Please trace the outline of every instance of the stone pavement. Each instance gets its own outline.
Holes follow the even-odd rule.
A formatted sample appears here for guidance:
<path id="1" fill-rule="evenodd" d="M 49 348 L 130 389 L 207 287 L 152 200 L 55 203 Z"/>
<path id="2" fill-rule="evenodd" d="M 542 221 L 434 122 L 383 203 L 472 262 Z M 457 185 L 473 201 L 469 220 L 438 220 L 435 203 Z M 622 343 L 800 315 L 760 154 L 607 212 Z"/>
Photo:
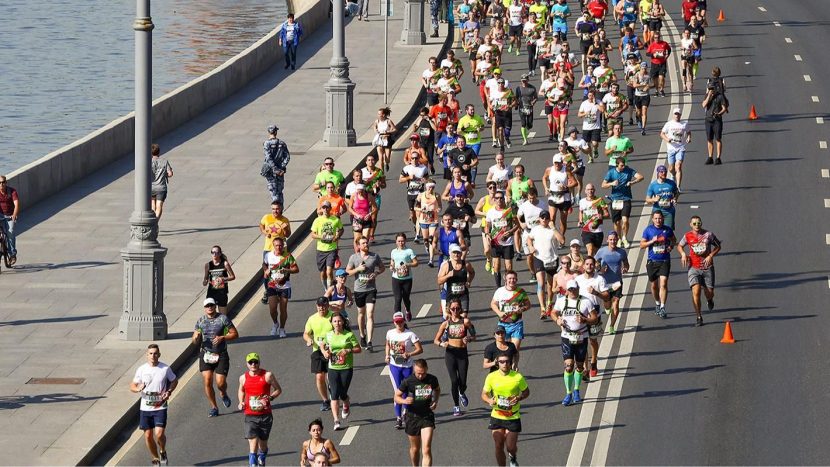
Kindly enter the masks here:
<path id="1" fill-rule="evenodd" d="M 18 267 L 0 274 L 0 427 L 3 433 L 0 449 L 13 464 L 74 464 L 91 461 L 89 454 L 98 450 L 121 422 L 135 423 L 130 412 L 138 399 L 126 389 L 136 367 L 142 362 L 147 342 L 123 342 L 116 336 L 122 298 L 123 276 L 120 251 L 128 242 L 133 193 L 132 154 L 44 202 L 22 210 Z M 300 45 L 297 70 L 290 73 L 278 65 L 241 91 L 179 129 L 157 141 L 175 169 L 158 239 L 169 250 L 165 263 L 165 309 L 170 325 L 170 339 L 160 343 L 164 362 L 186 362 L 193 324 L 202 311 L 202 269 L 212 245 L 219 244 L 234 264 L 237 280 L 231 283 L 231 291 L 237 294 L 258 276 L 262 240 L 257 227 L 260 217 L 269 211 L 269 196 L 259 172 L 266 125 L 276 123 L 293 154 L 285 194 L 288 205 L 286 213 L 296 230 L 307 220 L 317 201 L 309 186 L 324 156 L 335 156 L 337 168 L 346 173 L 370 151 L 372 132 L 368 130 L 383 102 L 383 20 L 375 15 L 370 22 L 347 22 L 346 51 L 351 63 L 351 79 L 356 82 L 354 116 L 359 145 L 345 150 L 322 147 L 325 109 L 323 85 L 329 77 L 331 28 L 323 28 Z M 402 27 L 403 1 L 396 0 L 396 17 L 390 18 L 388 78 L 393 121 L 398 121 L 411 110 L 420 90 L 420 75 L 430 55 L 438 55 L 445 43 L 446 24 L 439 39 L 432 39 L 424 46 L 409 47 L 396 44 Z M 32 378 L 83 378 L 81 384 L 39 384 Z"/>

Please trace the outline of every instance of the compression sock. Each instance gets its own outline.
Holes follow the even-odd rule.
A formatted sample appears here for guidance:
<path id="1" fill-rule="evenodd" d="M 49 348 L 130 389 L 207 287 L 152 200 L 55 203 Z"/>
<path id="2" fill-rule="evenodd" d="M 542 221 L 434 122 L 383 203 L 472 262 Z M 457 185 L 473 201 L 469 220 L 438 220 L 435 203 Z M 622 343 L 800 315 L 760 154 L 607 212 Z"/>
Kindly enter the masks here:
<path id="1" fill-rule="evenodd" d="M 254 466 L 252 465 L 257 465 L 257 454 L 255 453 L 249 453 L 249 465 Z"/>
<path id="2" fill-rule="evenodd" d="M 581 385 L 583 376 L 581 372 L 577 370 L 573 375 L 574 375 L 574 388 L 575 390 L 579 390 L 580 386 Z"/>
<path id="3" fill-rule="evenodd" d="M 549 132 L 551 135 L 554 133 L 554 126 L 553 122 L 549 122 L 548 124 Z"/>
<path id="4" fill-rule="evenodd" d="M 524 141 L 526 141 L 528 137 L 528 129 L 524 127 L 521 127 L 521 134 Z"/>
<path id="5" fill-rule="evenodd" d="M 495 283 L 497 288 L 501 286 L 501 279 L 502 277 L 501 272 L 497 272 L 494 276 L 495 280 Z"/>
<path id="6" fill-rule="evenodd" d="M 265 465 L 265 460 L 268 453 L 267 449 L 263 450 L 265 451 L 260 451 L 257 455 L 259 465 Z"/>
<path id="7" fill-rule="evenodd" d="M 574 373 L 565 371 L 564 374 L 564 379 L 566 391 L 567 394 L 571 394 L 573 392 L 574 386 Z"/>
<path id="8" fill-rule="evenodd" d="M 692 68 L 693 76 L 693 78 L 696 78 L 698 72 L 699 64 L 700 63 L 695 63 Z"/>

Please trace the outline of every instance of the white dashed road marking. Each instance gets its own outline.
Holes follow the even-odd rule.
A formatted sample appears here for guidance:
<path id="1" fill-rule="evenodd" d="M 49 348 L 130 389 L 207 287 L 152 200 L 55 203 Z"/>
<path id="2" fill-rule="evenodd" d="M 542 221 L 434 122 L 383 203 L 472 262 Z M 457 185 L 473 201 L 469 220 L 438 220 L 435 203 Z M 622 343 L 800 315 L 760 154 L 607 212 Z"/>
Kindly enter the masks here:
<path id="1" fill-rule="evenodd" d="M 520 157 L 516 157 L 511 161 L 511 165 L 514 166 L 518 165 L 520 163 L 521 159 Z"/>
<path id="2" fill-rule="evenodd" d="M 788 37 L 785 37 L 784 39 L 786 43 L 792 43 L 792 39 Z"/>
<path id="3" fill-rule="evenodd" d="M 822 117 L 816 117 L 816 123 L 819 124 L 824 124 L 824 118 Z"/>
<path id="4" fill-rule="evenodd" d="M 826 242 L 829 246 L 830 244 L 830 234 L 826 234 Z"/>
<path id="5" fill-rule="evenodd" d="M 431 308 L 432 304 L 424 304 L 419 311 L 416 316 L 418 318 L 422 318 L 426 317 L 429 312 Z"/>
<path id="6" fill-rule="evenodd" d="M 819 145 L 820 149 L 827 149 L 828 145 L 827 146 L 827 141 L 819 141 Z"/>
<path id="7" fill-rule="evenodd" d="M 777 21 L 773 21 L 773 24 L 777 27 L 781 27 L 781 23 Z"/>
<path id="8" fill-rule="evenodd" d="M 818 96 L 811 96 L 811 98 L 812 102 L 817 103 L 821 102 Z"/>
<path id="9" fill-rule="evenodd" d="M 796 54 L 795 53 L 794 57 L 796 61 L 802 61 L 802 57 L 800 55 Z"/>
<path id="10" fill-rule="evenodd" d="M 380 374 L 383 376 L 389 376 L 390 374 L 389 366 L 387 365 L 386 364 Z"/>
<path id="11" fill-rule="evenodd" d="M 826 208 L 830 208 L 830 199 L 824 199 L 824 207 Z"/>
<path id="12" fill-rule="evenodd" d="M 830 178 L 830 169 L 821 169 L 821 174 L 822 178 Z"/>
<path id="13" fill-rule="evenodd" d="M 805 75 L 807 74 L 803 75 L 803 78 L 805 82 L 811 82 L 812 80 L 810 75 Z"/>
<path id="14" fill-rule="evenodd" d="M 528 134 L 529 139 L 530 138 L 534 138 L 536 136 L 536 132 L 532 131 L 531 130 Z"/>
<path id="15" fill-rule="evenodd" d="M 767 11 L 766 8 L 762 7 L 763 6 L 758 6 L 757 9 L 763 12 L 766 12 Z"/>
<path id="16" fill-rule="evenodd" d="M 690 209 L 699 209 L 699 206 L 697 205 L 692 205 L 691 204 Z"/>
<path id="17" fill-rule="evenodd" d="M 345 433 L 339 444 L 342 446 L 346 446 L 350 445 L 357 433 L 359 426 L 351 426 L 346 429 Z"/>

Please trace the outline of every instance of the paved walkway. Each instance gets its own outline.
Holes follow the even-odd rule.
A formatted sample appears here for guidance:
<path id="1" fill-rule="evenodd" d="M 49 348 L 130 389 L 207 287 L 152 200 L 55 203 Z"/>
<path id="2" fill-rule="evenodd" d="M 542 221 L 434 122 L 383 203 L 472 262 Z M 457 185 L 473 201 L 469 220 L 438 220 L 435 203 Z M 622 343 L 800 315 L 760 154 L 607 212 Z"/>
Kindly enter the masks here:
<path id="1" fill-rule="evenodd" d="M 126 388 L 136 366 L 142 362 L 147 342 L 122 342 L 116 335 L 122 304 L 122 269 L 119 251 L 128 241 L 133 192 L 132 156 L 128 156 L 43 203 L 23 210 L 18 246 L 20 251 L 18 267 L 0 275 L 0 426 L 3 432 L 0 450 L 17 464 L 77 464 L 111 430 L 137 400 Z M 297 226 L 309 216 L 316 199 L 309 187 L 324 155 L 336 157 L 338 168 L 344 172 L 354 167 L 370 150 L 371 135 L 367 130 L 383 101 L 383 23 L 376 15 L 370 23 L 353 21 L 347 25 L 347 55 L 351 62 L 351 78 L 356 81 L 354 119 L 360 145 L 346 150 L 324 148 L 319 142 L 324 130 L 325 107 L 323 86 L 329 76 L 331 30 L 321 29 L 300 46 L 297 72 L 288 73 L 278 66 L 223 103 L 158 142 L 175 168 L 158 239 L 169 250 L 166 260 L 165 308 L 170 326 L 170 339 L 162 343 L 163 361 L 172 362 L 184 355 L 195 320 L 201 313 L 202 265 L 208 260 L 211 245 L 220 244 L 234 263 L 238 281 L 230 284 L 234 293 L 255 276 L 261 257 L 261 240 L 257 226 L 261 216 L 269 211 L 269 196 L 259 172 L 266 126 L 274 121 L 293 152 L 285 194 L 289 204 L 286 214 Z M 420 89 L 419 77 L 429 56 L 439 53 L 444 39 L 433 39 L 422 48 L 397 45 L 402 25 L 403 1 L 396 1 L 397 17 L 391 18 L 388 78 L 394 121 L 409 111 Z M 83 378 L 80 384 L 36 384 L 32 378 Z"/>

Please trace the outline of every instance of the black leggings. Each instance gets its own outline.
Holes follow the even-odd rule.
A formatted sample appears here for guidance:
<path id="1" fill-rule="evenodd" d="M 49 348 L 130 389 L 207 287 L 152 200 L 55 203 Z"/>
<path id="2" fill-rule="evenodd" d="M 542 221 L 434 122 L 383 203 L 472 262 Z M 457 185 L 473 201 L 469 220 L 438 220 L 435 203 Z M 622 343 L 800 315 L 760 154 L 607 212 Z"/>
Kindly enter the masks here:
<path id="1" fill-rule="evenodd" d="M 394 312 L 402 311 L 401 307 L 402 301 L 407 310 L 411 312 L 411 303 L 410 296 L 413 282 L 412 278 L 403 280 L 392 278 L 392 285 L 394 297 Z"/>
<path id="2" fill-rule="evenodd" d="M 459 393 L 465 393 L 467 388 L 468 358 L 467 347 L 447 347 L 445 354 L 445 362 L 451 382 L 451 388 L 454 405 L 459 407 Z"/>
<path id="3" fill-rule="evenodd" d="M 533 72 L 536 68 L 538 60 L 537 59 L 537 47 L 535 43 L 527 44 L 528 60 L 528 71 Z"/>
<path id="4" fill-rule="evenodd" d="M 338 370 L 328 369 L 327 375 L 329 394 L 332 400 L 348 401 L 349 397 L 348 392 L 351 382 L 353 374 L 353 369 L 349 368 L 350 369 Z"/>

